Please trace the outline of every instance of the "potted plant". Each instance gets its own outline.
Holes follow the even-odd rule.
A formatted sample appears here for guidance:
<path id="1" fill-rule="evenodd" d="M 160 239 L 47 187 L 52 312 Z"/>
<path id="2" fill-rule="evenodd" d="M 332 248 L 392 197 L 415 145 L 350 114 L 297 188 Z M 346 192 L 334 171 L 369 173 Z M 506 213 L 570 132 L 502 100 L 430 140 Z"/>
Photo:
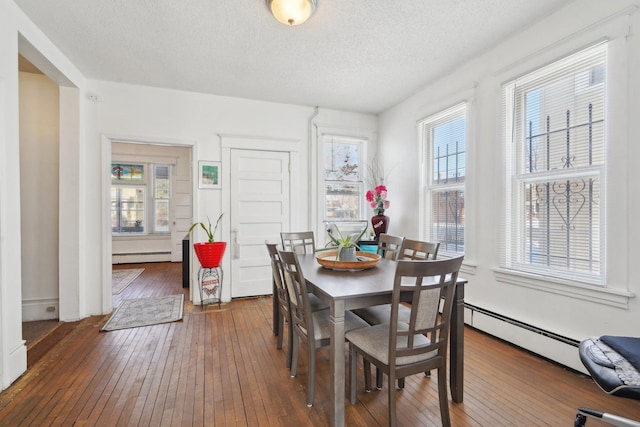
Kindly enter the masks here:
<path id="1" fill-rule="evenodd" d="M 207 217 L 208 223 L 206 226 L 203 222 L 198 222 L 191 225 L 188 232 L 191 233 L 199 225 L 205 232 L 208 238 L 208 242 L 202 242 L 194 243 L 194 249 L 200 263 L 203 268 L 217 268 L 220 264 L 226 248 L 226 242 L 216 242 L 214 236 L 224 214 L 220 214 L 213 228 L 209 217 Z"/>
<path id="2" fill-rule="evenodd" d="M 332 250 L 336 250 L 336 261 L 357 261 L 356 254 L 356 250 L 360 250 L 358 243 L 367 230 L 366 226 L 362 229 L 360 233 L 353 233 L 343 236 L 338 227 L 333 227 L 337 233 L 336 237 L 330 229 L 328 235 L 331 240 L 325 248 L 319 249 L 316 251 Z"/>

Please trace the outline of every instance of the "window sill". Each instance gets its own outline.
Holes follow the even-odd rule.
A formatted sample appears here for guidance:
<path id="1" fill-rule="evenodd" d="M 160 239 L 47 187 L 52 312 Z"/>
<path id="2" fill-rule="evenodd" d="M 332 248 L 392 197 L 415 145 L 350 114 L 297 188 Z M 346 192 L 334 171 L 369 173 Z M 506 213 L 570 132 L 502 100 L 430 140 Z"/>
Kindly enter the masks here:
<path id="1" fill-rule="evenodd" d="M 631 292 L 601 287 L 547 277 L 518 271 L 503 269 L 493 269 L 497 281 L 503 283 L 534 289 L 540 291 L 571 297 L 599 304 L 602 304 L 624 309 L 628 309 L 629 299 L 634 298 L 635 294 Z"/>
<path id="2" fill-rule="evenodd" d="M 112 239 L 122 241 L 141 240 L 165 240 L 171 238 L 171 233 L 162 233 L 164 234 L 157 233 L 152 234 L 122 234 L 112 235 Z"/>

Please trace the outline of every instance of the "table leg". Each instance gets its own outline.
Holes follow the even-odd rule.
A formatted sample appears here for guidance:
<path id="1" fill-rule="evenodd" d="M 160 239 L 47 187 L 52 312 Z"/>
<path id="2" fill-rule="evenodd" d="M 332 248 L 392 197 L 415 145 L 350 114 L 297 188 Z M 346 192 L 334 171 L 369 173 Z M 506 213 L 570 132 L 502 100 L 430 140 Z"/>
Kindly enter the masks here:
<path id="1" fill-rule="evenodd" d="M 461 403 L 463 400 L 464 376 L 464 284 L 457 284 L 454 299 L 454 305 L 452 309 L 452 313 L 450 329 L 450 387 L 452 400 L 457 403 Z"/>
<path id="2" fill-rule="evenodd" d="M 331 322 L 330 349 L 331 379 L 330 385 L 331 399 L 331 426 L 336 427 L 342 427 L 345 423 L 345 357 L 344 353 L 345 331 L 344 319 L 345 311 L 343 301 L 334 301 L 331 307 L 331 314 L 330 318 Z"/>

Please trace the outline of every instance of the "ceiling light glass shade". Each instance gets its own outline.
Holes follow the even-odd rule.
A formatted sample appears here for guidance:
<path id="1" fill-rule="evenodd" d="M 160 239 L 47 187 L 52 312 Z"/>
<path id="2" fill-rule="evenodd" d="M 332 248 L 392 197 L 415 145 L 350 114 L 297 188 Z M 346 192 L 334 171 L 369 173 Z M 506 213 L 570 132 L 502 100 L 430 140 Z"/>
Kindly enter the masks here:
<path id="1" fill-rule="evenodd" d="M 276 19 L 280 22 L 287 25 L 298 25 L 303 23 L 314 13 L 317 4 L 316 0 L 267 0 L 267 5 Z"/>

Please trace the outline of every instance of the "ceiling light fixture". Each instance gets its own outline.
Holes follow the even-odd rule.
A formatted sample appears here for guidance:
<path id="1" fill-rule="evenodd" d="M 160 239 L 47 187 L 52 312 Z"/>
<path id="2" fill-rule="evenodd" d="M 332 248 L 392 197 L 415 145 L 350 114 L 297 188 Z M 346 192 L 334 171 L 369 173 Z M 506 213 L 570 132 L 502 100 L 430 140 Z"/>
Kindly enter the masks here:
<path id="1" fill-rule="evenodd" d="M 304 23 L 315 11 L 317 4 L 317 0 L 266 0 L 267 5 L 275 18 L 281 23 L 292 26 Z"/>

